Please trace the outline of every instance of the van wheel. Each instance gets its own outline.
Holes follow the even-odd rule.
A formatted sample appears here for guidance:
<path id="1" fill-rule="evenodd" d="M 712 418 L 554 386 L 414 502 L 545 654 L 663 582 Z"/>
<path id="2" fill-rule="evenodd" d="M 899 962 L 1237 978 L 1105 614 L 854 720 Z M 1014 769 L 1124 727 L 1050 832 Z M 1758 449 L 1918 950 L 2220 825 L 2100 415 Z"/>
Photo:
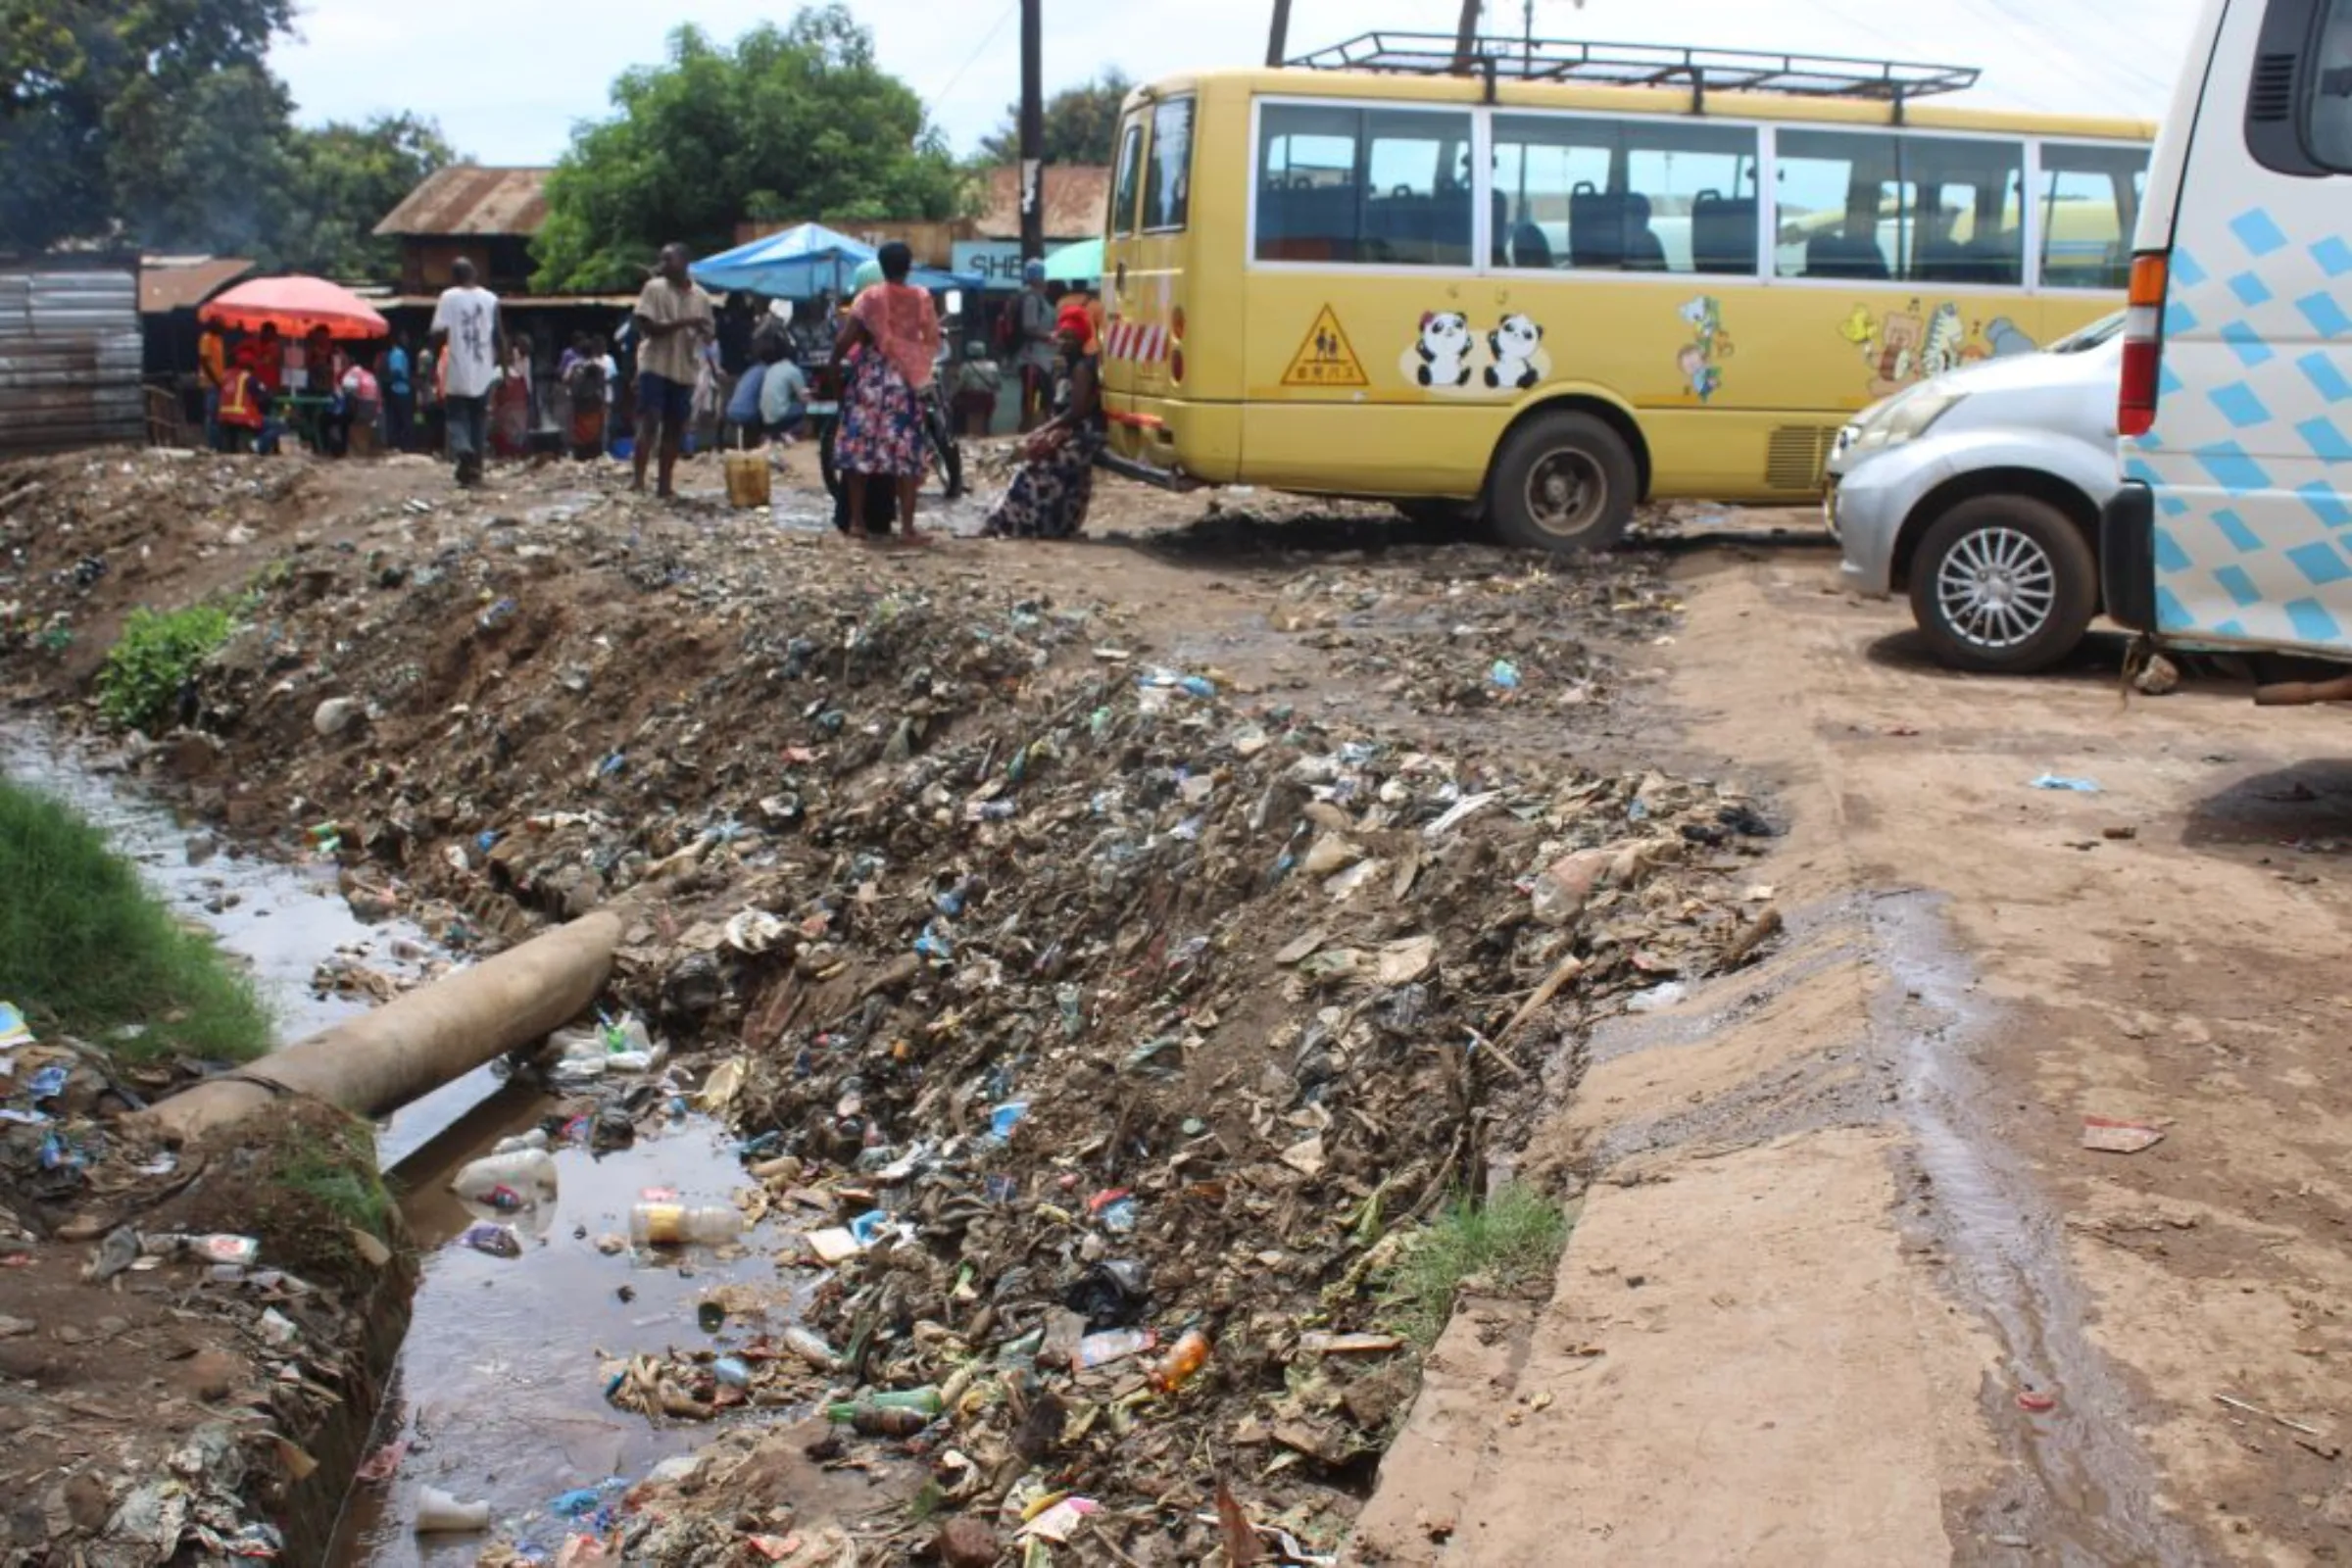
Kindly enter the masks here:
<path id="1" fill-rule="evenodd" d="M 1908 576 L 1915 619 L 1939 661 L 1959 670 L 1993 673 L 2030 673 L 2049 667 L 2076 649 L 2098 607 L 2098 574 L 2090 545 L 2062 511 L 2042 501 L 2019 496 L 1986 496 L 1961 503 L 1939 518 L 1923 538 Z"/>
<path id="2" fill-rule="evenodd" d="M 1504 544 L 1564 554 L 1610 548 L 1622 537 L 1631 520 L 1637 500 L 1638 475 L 1634 458 L 1621 437 L 1603 421 L 1589 415 L 1560 411 L 1538 415 L 1510 434 L 1498 452 L 1490 479 L 1490 515 Z"/>

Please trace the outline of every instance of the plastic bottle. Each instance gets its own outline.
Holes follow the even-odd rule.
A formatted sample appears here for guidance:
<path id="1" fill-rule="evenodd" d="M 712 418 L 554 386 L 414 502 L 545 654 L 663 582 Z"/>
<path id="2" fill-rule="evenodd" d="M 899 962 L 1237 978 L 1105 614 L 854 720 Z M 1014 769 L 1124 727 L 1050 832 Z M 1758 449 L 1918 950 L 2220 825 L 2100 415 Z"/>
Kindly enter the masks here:
<path id="1" fill-rule="evenodd" d="M 1206 1364 L 1212 1349 L 1211 1342 L 1200 1330 L 1193 1329 L 1184 1334 L 1151 1376 L 1152 1387 L 1163 1393 L 1171 1393 L 1183 1387 Z"/>
<path id="2" fill-rule="evenodd" d="M 837 1369 L 839 1356 L 829 1343 L 809 1329 L 796 1324 L 786 1328 L 780 1338 L 784 1348 L 817 1370 L 830 1371 Z"/>
<path id="3" fill-rule="evenodd" d="M 1155 1332 L 1148 1329 L 1116 1329 L 1088 1334 L 1080 1341 L 1073 1356 L 1073 1370 L 1083 1370 L 1102 1366 L 1152 1348 L 1158 1344 Z"/>
<path id="4" fill-rule="evenodd" d="M 744 1232 L 744 1214 L 729 1205 L 692 1206 L 674 1202 L 642 1202 L 631 1208 L 630 1237 L 634 1246 L 674 1247 L 693 1245 L 722 1245 L 738 1239 Z"/>
<path id="5" fill-rule="evenodd" d="M 529 1201 L 555 1197 L 559 1186 L 558 1166 L 553 1156 L 541 1149 L 485 1156 L 463 1167 L 451 1182 L 451 1190 L 464 1200 L 487 1203 L 499 1188 L 506 1188 Z"/>
<path id="6" fill-rule="evenodd" d="M 834 1402 L 827 1405 L 827 1416 L 834 1421 L 854 1421 L 860 1409 L 907 1410 L 928 1419 L 939 1415 L 946 1407 L 939 1388 L 927 1385 L 916 1389 L 874 1394 L 856 1400 Z"/>
<path id="7" fill-rule="evenodd" d="M 416 1508 L 414 1530 L 418 1534 L 476 1532 L 486 1530 L 490 1523 L 490 1507 L 486 1501 L 466 1503 L 439 1488 L 426 1487 L 420 1491 Z"/>

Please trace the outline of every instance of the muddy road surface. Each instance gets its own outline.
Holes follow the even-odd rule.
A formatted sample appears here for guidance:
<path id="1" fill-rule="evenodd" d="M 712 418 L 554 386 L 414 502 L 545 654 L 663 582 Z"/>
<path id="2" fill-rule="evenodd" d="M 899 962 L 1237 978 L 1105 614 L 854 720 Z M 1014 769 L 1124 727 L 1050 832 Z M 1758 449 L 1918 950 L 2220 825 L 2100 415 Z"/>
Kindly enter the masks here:
<path id="1" fill-rule="evenodd" d="M 2031 681 L 1957 677 L 1927 662 L 1903 611 L 1838 592 L 1831 551 L 1699 547 L 1677 565 L 1690 616 L 1661 659 L 1681 743 L 1768 787 L 1791 823 L 1785 849 L 1763 867 L 1788 914 L 1788 943 L 1753 972 L 1699 988 L 1681 1008 L 1595 1028 L 1574 1102 L 1532 1152 L 1592 1184 L 1546 1310 L 1482 1305 L 1457 1316 L 1356 1540 L 1361 1560 L 1395 1562 L 2328 1562 L 2349 1551 L 2343 1152 L 2352 1130 L 2341 981 L 2352 784 L 2340 711 L 2254 710 L 2244 688 L 2195 681 L 2169 698 L 2121 698 L 2121 642 L 2096 639 L 2070 669 Z M 2096 793 L 2034 787 L 2045 773 L 2095 783 Z"/>

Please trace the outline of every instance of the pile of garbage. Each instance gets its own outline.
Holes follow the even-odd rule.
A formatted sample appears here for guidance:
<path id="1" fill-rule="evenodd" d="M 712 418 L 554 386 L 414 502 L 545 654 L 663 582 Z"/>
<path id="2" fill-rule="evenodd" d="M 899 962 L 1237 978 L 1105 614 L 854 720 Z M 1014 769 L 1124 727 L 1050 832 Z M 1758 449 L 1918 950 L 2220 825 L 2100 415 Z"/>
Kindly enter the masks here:
<path id="1" fill-rule="evenodd" d="M 315 1454 L 348 1405 L 373 1384 L 366 1357 L 368 1298 L 349 1279 L 308 1273 L 311 1251 L 289 1264 L 276 1244 L 224 1226 L 262 1213 L 256 1191 L 276 1181 L 263 1150 L 228 1136 L 173 1152 L 120 1115 L 173 1080 L 172 1068 L 126 1069 L 78 1041 L 35 1041 L 13 1006 L 0 1005 L 0 1273 L 10 1284 L 0 1307 L 0 1416 L 12 1438 L 0 1474 L 16 1499 L 9 1560 L 144 1565 L 285 1560 L 291 1497 L 322 1463 Z M 395 1255 L 381 1237 L 355 1235 L 336 1250 L 364 1246 L 366 1270 L 392 1267 Z"/>
<path id="2" fill-rule="evenodd" d="M 1383 1276 L 1422 1221 L 1457 1193 L 1478 1191 L 1575 1064 L 1559 1046 L 1586 1013 L 1746 958 L 1771 918 L 1768 893 L 1743 877 L 1772 826 L 1740 796 L 1697 781 L 1418 753 L 1229 696 L 1210 672 L 1119 668 L 1067 679 L 1017 734 L 989 724 L 867 777 L 859 804 L 808 832 L 800 875 L 729 923 L 763 935 L 755 955 L 721 939 L 723 989 L 744 997 L 743 1055 L 716 1068 L 703 1095 L 751 1142 L 754 1217 L 784 1213 L 814 1287 L 804 1328 L 724 1356 L 707 1350 L 612 1369 L 611 1399 L 660 1419 L 822 1400 L 843 1444 L 906 1445 L 932 1468 L 931 1509 L 1050 1531 L 1104 1530 L 1136 1560 L 1199 1561 L 1215 1539 L 1213 1496 L 1221 1481 L 1309 1555 L 1333 1549 L 1414 1385 L 1412 1348 L 1384 1318 Z"/>

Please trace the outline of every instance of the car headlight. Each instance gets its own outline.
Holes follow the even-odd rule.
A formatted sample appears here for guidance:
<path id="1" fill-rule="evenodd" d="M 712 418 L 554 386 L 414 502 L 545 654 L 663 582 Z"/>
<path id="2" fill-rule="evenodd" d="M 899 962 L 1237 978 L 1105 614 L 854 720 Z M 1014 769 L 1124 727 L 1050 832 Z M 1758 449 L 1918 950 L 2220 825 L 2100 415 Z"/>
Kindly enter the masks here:
<path id="1" fill-rule="evenodd" d="M 1849 450 L 1857 456 L 1901 445 L 1919 437 L 1965 399 L 1965 394 L 1921 391 L 1889 403 L 1875 416 L 1857 425 Z"/>

